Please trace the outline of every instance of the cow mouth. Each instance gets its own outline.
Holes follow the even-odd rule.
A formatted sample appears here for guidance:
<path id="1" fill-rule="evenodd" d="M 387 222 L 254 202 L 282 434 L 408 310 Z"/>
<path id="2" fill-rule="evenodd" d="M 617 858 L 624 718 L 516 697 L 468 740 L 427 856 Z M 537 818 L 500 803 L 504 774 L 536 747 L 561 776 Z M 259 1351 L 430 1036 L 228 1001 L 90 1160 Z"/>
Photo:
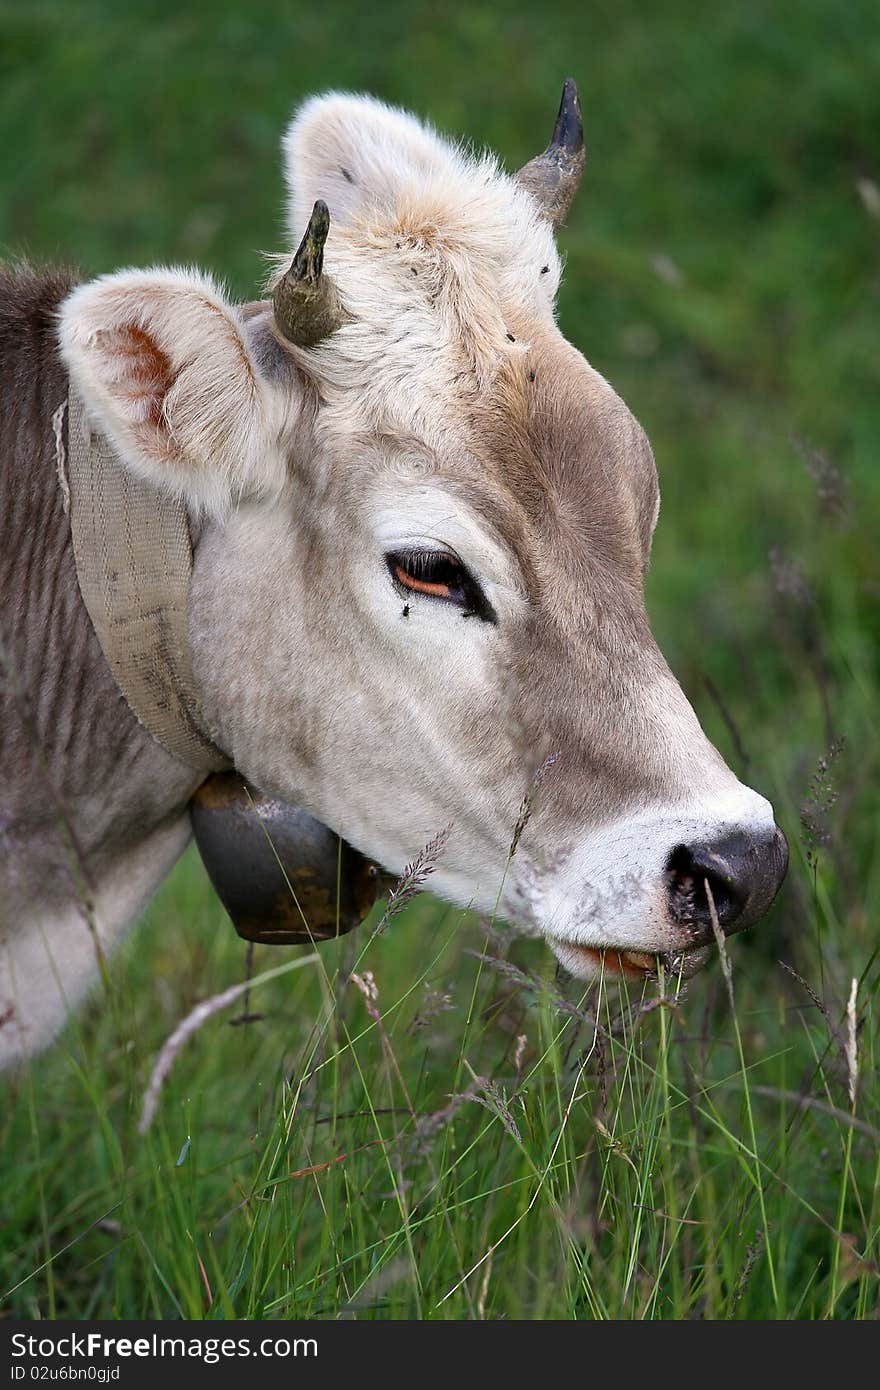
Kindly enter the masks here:
<path id="1" fill-rule="evenodd" d="M 592 947 L 569 941 L 558 940 L 552 944 L 562 964 L 574 975 L 588 978 L 603 975 L 607 978 L 622 980 L 644 980 L 662 973 L 675 978 L 688 978 L 697 972 L 707 960 L 709 953 L 704 947 L 684 952 L 648 952 L 630 948 Z"/>

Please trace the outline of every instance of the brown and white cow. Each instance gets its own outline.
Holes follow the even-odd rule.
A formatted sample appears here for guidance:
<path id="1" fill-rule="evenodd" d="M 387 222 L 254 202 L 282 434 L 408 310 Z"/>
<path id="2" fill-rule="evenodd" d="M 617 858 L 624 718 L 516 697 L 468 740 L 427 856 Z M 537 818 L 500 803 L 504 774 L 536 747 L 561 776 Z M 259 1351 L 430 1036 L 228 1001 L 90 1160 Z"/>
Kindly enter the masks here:
<path id="1" fill-rule="evenodd" d="M 442 895 L 541 933 L 575 974 L 647 972 L 664 956 L 690 974 L 713 939 L 705 879 L 728 932 L 758 918 L 785 874 L 786 850 L 768 801 L 739 782 L 707 739 L 651 636 L 642 591 L 660 499 L 652 450 L 628 407 L 557 329 L 554 308 L 561 267 L 553 235 L 583 159 L 570 134 L 577 102 L 569 85 L 553 147 L 517 177 L 449 142 L 407 114 L 365 97 L 333 94 L 306 102 L 284 138 L 291 244 L 297 244 L 319 199 L 331 214 L 321 294 L 297 332 L 296 284 L 284 276 L 272 301 L 240 308 L 208 276 L 191 269 L 124 270 L 76 288 L 67 276 L 7 271 L 0 281 L 0 588 L 3 652 L 0 807 L 0 1058 L 7 1061 L 45 1046 L 96 976 L 96 945 L 80 904 L 87 889 L 102 943 L 111 947 L 138 915 L 187 843 L 192 772 L 142 729 L 117 689 L 80 597 L 57 466 L 59 407 L 71 382 L 125 467 L 186 502 L 197 536 L 188 614 L 192 661 L 205 730 L 253 786 L 300 805 L 395 874 L 445 825 L 452 828 L 431 884 Z M 555 754 L 514 857 L 508 851 L 519 805 L 538 767 Z"/>

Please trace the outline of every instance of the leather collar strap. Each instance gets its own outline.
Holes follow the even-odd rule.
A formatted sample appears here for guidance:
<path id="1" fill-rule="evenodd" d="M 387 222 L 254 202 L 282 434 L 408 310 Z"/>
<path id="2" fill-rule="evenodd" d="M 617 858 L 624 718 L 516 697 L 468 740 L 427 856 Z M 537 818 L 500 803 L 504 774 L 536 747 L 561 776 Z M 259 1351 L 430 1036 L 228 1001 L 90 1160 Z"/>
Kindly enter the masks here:
<path id="1" fill-rule="evenodd" d="M 121 692 L 141 724 L 170 753 L 202 775 L 230 768 L 230 761 L 202 730 L 187 635 L 187 597 L 193 566 L 192 541 L 184 505 L 161 494 L 120 464 L 106 439 L 93 429 L 79 396 L 71 389 L 68 396 L 68 469 L 71 529 L 79 587 L 102 649 Z"/>

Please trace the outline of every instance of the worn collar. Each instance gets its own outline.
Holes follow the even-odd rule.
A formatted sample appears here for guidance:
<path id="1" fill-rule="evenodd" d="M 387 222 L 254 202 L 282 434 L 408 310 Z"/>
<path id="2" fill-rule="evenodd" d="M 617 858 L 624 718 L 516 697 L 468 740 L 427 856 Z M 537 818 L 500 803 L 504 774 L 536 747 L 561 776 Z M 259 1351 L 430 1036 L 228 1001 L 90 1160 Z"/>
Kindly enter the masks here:
<path id="1" fill-rule="evenodd" d="M 120 690 L 138 720 L 166 750 L 202 776 L 231 767 L 231 763 L 205 730 L 195 687 L 187 631 L 188 592 L 193 568 L 193 550 L 188 515 L 182 503 L 162 494 L 121 464 L 106 438 L 95 429 L 78 394 L 71 388 L 68 397 L 68 443 L 66 461 L 61 455 L 62 431 L 56 430 L 59 453 L 59 476 L 68 506 L 78 582 L 101 648 Z"/>

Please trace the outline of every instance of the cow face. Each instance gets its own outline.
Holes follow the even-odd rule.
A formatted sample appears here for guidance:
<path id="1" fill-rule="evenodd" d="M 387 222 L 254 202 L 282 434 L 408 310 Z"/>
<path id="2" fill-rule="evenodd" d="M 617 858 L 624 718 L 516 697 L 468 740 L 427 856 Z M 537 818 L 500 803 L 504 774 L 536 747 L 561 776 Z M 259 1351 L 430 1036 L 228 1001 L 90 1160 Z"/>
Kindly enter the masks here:
<path id="1" fill-rule="evenodd" d="M 394 873 L 441 829 L 450 828 L 431 883 L 444 896 L 544 932 L 560 959 L 576 973 L 646 972 L 664 955 L 686 973 L 700 963 L 716 919 L 729 931 L 755 920 L 769 905 L 785 872 L 786 850 L 767 801 L 738 782 L 709 741 L 651 637 L 642 589 L 660 497 L 651 449 L 625 404 L 557 330 L 553 308 L 561 270 L 552 232 L 577 155 L 564 99 L 556 144 L 517 180 L 449 145 L 408 116 L 366 99 L 334 96 L 307 103 L 285 137 L 292 237 L 309 227 L 293 272 L 279 277 L 273 301 L 236 309 L 206 278 L 186 272 L 124 272 L 75 291 L 63 310 L 61 343 L 73 380 L 128 466 L 182 496 L 202 525 L 191 594 L 190 632 L 204 722 L 244 776 L 265 791 L 303 807 Z M 538 772 L 531 813 L 510 855 L 518 808 Z"/>

